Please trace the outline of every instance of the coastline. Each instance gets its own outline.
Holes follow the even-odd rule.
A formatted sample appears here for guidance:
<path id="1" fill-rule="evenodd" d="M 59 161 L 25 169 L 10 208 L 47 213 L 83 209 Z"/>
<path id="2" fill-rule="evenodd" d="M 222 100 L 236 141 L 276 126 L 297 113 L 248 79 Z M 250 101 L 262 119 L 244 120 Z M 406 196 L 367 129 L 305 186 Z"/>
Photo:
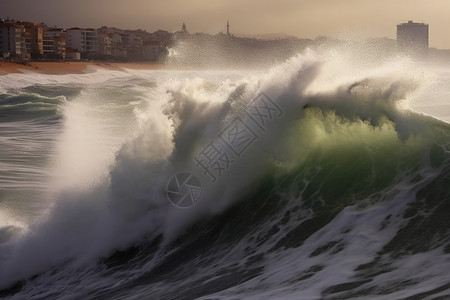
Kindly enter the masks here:
<path id="1" fill-rule="evenodd" d="M 93 62 L 82 61 L 68 62 L 49 62 L 29 61 L 24 64 L 4 61 L 0 61 L 0 76 L 7 75 L 13 73 L 38 72 L 39 73 L 52 75 L 73 74 L 80 74 L 92 72 L 96 69 L 105 69 L 126 72 L 126 69 L 139 70 L 153 70 L 162 68 L 161 64 L 146 62 L 139 63 L 137 62 L 124 62 L 122 63 L 93 61 Z"/>

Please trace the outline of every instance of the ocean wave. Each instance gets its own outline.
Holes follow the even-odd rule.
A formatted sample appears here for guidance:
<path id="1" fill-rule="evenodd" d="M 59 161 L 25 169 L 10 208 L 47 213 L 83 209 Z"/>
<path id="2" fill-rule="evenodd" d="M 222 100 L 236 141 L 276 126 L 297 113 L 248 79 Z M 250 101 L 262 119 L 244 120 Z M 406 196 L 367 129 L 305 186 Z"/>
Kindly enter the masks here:
<path id="1" fill-rule="evenodd" d="M 135 80 L 125 79 L 122 84 L 135 91 L 141 105 L 132 107 L 135 125 L 112 157 L 102 167 L 95 184 L 61 189 L 47 218 L 33 226 L 8 248 L 0 263 L 0 287 L 7 289 L 2 293 L 15 297 L 120 298 L 149 296 L 161 299 L 228 298 L 233 297 L 250 299 L 275 298 L 341 299 L 371 296 L 381 299 L 404 298 L 414 295 L 437 295 L 448 293 L 449 225 L 445 214 L 450 204 L 449 186 L 450 170 L 450 128 L 448 124 L 412 111 L 400 106 L 423 88 L 427 74 L 411 72 L 413 65 L 388 64 L 352 73 L 351 63 L 342 70 L 336 67 L 336 59 L 310 53 L 297 56 L 265 72 L 252 71 L 241 77 L 235 74 L 192 72 L 197 76 L 170 80 L 167 74 L 158 79 L 151 75 L 151 84 L 143 84 L 146 74 Z M 197 189 L 190 191 L 194 206 L 179 208 L 168 200 L 170 183 L 179 174 L 189 174 L 199 179 Z M 64 111 L 66 121 L 79 112 L 80 104 L 76 101 Z M 113 95 L 114 88 L 97 86 L 98 94 Z M 81 105 L 88 110 L 92 103 L 86 99 Z M 105 149 L 91 148 L 93 157 Z M 126 100 L 121 108 L 129 110 L 131 101 Z M 127 98 L 117 90 L 118 99 Z M 185 197 L 174 204 L 182 206 Z M 100 103 L 108 108 L 108 100 Z M 120 87 L 120 78 L 113 81 Z"/>

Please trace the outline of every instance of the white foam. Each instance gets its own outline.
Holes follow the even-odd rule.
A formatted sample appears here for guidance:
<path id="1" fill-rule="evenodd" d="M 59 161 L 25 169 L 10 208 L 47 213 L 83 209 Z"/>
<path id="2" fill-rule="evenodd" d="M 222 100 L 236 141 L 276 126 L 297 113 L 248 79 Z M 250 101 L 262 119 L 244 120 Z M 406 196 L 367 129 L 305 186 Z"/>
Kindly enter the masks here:
<path id="1" fill-rule="evenodd" d="M 42 85 L 61 85 L 74 83 L 87 85 L 100 83 L 113 78 L 128 77 L 129 75 L 119 71 L 113 71 L 102 69 L 97 69 L 90 73 L 72 74 L 60 74 L 56 75 L 39 73 L 30 71 L 22 73 L 13 73 L 1 76 L 0 77 L 0 88 L 4 90 L 18 89 L 37 84 Z"/>

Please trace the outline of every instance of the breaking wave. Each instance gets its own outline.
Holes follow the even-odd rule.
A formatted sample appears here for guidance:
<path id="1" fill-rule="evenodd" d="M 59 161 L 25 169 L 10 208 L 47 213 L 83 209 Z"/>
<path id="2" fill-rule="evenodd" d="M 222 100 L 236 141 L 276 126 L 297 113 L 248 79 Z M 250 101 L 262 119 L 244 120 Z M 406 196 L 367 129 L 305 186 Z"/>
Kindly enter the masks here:
<path id="1" fill-rule="evenodd" d="M 448 214 L 450 203 L 450 131 L 449 124 L 406 108 L 409 100 L 421 94 L 435 77 L 430 72 L 417 72 L 415 64 L 405 60 L 387 61 L 380 66 L 358 65 L 334 52 L 325 56 L 306 52 L 266 71 L 131 71 L 127 73 L 101 73 L 103 79 L 88 83 L 82 75 L 57 82 L 44 76 L 41 83 L 31 83 L 5 91 L 0 100 L 0 115 L 8 116 L 10 122 L 35 120 L 36 115 L 47 114 L 44 125 L 59 128 L 53 139 L 55 146 L 47 167 L 51 173 L 44 183 L 51 192 L 45 203 L 48 210 L 25 227 L 7 218 L 0 231 L 0 295 L 13 298 L 118 299 L 148 297 L 163 299 L 262 299 L 342 299 L 370 297 L 374 299 L 403 299 L 414 296 L 425 299 L 450 295 L 450 242 Z M 177 174 L 191 174 L 198 179 L 201 192 L 194 206 L 182 209 L 171 204 L 167 193 L 168 183 Z"/>

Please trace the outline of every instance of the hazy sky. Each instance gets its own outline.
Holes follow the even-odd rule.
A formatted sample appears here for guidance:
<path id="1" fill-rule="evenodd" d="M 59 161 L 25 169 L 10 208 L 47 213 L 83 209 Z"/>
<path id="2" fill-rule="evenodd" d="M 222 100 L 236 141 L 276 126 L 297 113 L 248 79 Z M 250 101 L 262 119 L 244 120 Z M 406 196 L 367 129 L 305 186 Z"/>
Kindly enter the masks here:
<path id="1" fill-rule="evenodd" d="M 199 32 L 216 33 L 225 30 L 226 19 L 230 20 L 231 32 L 237 34 L 275 33 L 282 32 L 305 38 L 314 38 L 321 35 L 327 35 L 343 37 L 360 36 L 383 36 L 395 38 L 396 24 L 409 20 L 428 23 L 430 27 L 430 47 L 450 48 L 450 0 L 0 0 L 0 18 L 12 18 L 32 21 L 37 23 L 42 22 L 63 27 L 77 26 L 82 27 L 97 27 L 104 25 L 132 29 L 144 29 L 151 31 L 162 29 L 173 31 L 180 29 L 182 23 L 186 22 L 189 32 Z"/>

